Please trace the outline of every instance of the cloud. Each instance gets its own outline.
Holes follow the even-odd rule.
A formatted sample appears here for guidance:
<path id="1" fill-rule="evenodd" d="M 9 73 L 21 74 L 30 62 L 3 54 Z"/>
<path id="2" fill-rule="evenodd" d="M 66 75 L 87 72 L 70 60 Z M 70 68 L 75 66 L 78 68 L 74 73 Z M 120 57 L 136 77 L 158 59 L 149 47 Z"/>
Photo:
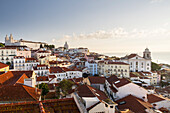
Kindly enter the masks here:
<path id="1" fill-rule="evenodd" d="M 163 1 L 164 0 L 150 0 L 150 3 L 159 3 Z"/>
<path id="2" fill-rule="evenodd" d="M 123 28 L 119 27 L 120 28 L 113 28 L 113 29 L 108 31 L 104 30 L 99 30 L 95 32 L 88 33 L 84 33 L 78 34 L 74 33 L 71 35 L 63 35 L 63 37 L 59 38 L 60 39 L 54 38 L 52 40 L 53 43 L 59 43 L 57 44 L 64 43 L 66 41 L 70 42 L 77 41 L 82 41 L 94 39 L 98 40 L 109 39 L 113 39 L 117 40 L 122 39 L 128 40 L 129 39 L 135 39 L 144 38 L 142 39 L 153 38 L 168 37 L 170 36 L 170 31 L 169 29 L 161 28 L 156 28 L 151 30 L 149 29 L 136 29 L 136 28 L 131 30 L 127 30 Z"/>

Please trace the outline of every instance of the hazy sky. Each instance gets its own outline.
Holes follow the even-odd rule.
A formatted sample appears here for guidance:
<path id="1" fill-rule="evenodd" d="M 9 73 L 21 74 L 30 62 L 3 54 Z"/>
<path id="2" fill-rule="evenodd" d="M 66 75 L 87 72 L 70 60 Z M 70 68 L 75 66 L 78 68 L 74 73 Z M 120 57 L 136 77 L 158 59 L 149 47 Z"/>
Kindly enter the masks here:
<path id="1" fill-rule="evenodd" d="M 4 42 L 4 38 L 6 34 L 10 35 L 12 32 L 14 39 L 18 39 L 22 38 L 26 40 L 38 41 L 42 41 L 59 46 L 63 46 L 65 41 L 68 41 L 69 47 L 88 47 L 92 51 L 104 53 L 119 52 L 142 52 L 147 46 L 152 51 L 170 51 L 170 0 L 0 0 L 0 41 Z"/>

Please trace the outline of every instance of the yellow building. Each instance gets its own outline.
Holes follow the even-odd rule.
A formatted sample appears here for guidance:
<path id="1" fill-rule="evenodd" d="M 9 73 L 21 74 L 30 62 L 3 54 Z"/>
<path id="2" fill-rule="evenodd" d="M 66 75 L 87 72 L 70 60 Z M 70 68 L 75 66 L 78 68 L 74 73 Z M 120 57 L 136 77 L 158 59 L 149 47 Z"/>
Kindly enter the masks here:
<path id="1" fill-rule="evenodd" d="M 115 75 L 119 76 L 117 77 L 122 77 L 129 78 L 129 64 L 121 62 L 106 61 L 99 61 L 98 64 L 98 72 L 100 75 L 104 75 L 105 76 L 109 75 L 109 76 L 114 74 Z"/>
<path id="2" fill-rule="evenodd" d="M 9 65 L 5 64 L 0 62 L 0 72 L 7 71 L 9 71 Z"/>

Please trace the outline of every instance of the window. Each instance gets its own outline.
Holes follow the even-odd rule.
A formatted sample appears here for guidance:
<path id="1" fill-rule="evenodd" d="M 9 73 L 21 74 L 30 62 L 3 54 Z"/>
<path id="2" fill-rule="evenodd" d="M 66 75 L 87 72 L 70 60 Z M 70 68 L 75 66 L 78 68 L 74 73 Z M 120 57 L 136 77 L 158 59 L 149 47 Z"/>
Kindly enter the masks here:
<path id="1" fill-rule="evenodd" d="M 107 103 L 106 105 L 105 103 L 105 107 L 108 107 Z"/>
<path id="2" fill-rule="evenodd" d="M 110 106 L 110 108 L 113 108 L 113 106 Z"/>

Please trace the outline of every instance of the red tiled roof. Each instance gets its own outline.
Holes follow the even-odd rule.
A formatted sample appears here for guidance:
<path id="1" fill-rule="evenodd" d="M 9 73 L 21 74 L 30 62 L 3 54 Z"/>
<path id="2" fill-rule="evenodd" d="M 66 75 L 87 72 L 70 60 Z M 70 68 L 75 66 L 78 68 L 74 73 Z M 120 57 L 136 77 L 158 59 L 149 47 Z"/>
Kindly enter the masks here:
<path id="1" fill-rule="evenodd" d="M 46 65 L 37 65 L 37 67 L 46 67 Z"/>
<path id="2" fill-rule="evenodd" d="M 108 64 L 116 64 L 120 65 L 118 64 L 123 65 L 129 65 L 129 64 L 122 62 L 113 62 L 109 61 Z"/>
<path id="3" fill-rule="evenodd" d="M 33 58 L 27 58 L 26 57 L 25 62 L 28 62 L 37 61 L 37 59 Z"/>
<path id="4" fill-rule="evenodd" d="M 138 55 L 136 54 L 130 54 L 128 57 L 128 59 L 132 58 Z"/>
<path id="5" fill-rule="evenodd" d="M 108 78 L 105 79 L 112 85 L 113 84 L 118 88 L 127 84 L 131 82 L 127 79 L 125 78 L 120 79 L 116 77 L 118 76 L 113 75 Z"/>
<path id="6" fill-rule="evenodd" d="M 37 89 L 37 92 L 35 88 L 31 87 L 21 84 L 16 84 L 14 85 L 8 85 L 1 87 L 0 88 L 0 101 L 11 101 L 9 102 L 16 101 L 31 101 L 38 100 L 40 96 L 40 94 L 41 94 L 39 89 Z"/>
<path id="7" fill-rule="evenodd" d="M 88 86 L 87 88 L 87 86 L 88 85 L 81 85 L 77 88 L 77 92 L 80 97 L 95 97 L 95 96 L 91 91 Z"/>
<path id="8" fill-rule="evenodd" d="M 138 77 L 138 76 L 130 72 L 130 77 Z"/>
<path id="9" fill-rule="evenodd" d="M 116 87 L 118 88 L 127 84 L 131 83 L 128 79 L 124 78 L 120 79 L 118 81 L 114 82 L 113 82 Z"/>
<path id="10" fill-rule="evenodd" d="M 77 92 L 80 97 L 97 97 L 100 101 L 103 100 L 107 99 L 108 98 L 105 93 L 99 90 L 88 85 L 81 85 L 77 88 Z"/>
<path id="11" fill-rule="evenodd" d="M 51 78 L 56 78 L 56 76 L 54 75 L 48 75 L 50 79 Z"/>
<path id="12" fill-rule="evenodd" d="M 117 76 L 115 75 L 113 75 L 108 78 L 105 79 L 111 84 L 116 81 L 119 80 Z"/>
<path id="13" fill-rule="evenodd" d="M 41 77 L 36 77 L 36 81 L 49 81 L 48 76 L 39 76 Z"/>
<path id="14" fill-rule="evenodd" d="M 12 85 L 18 83 L 24 83 L 24 79 L 29 78 L 25 73 L 17 73 L 12 71 L 8 71 L 8 72 L 1 75 L 0 76 L 0 84 L 3 85 Z"/>
<path id="15" fill-rule="evenodd" d="M 0 69 L 3 68 L 10 66 L 1 62 L 0 63 Z"/>
<path id="16" fill-rule="evenodd" d="M 25 57 L 23 56 L 14 56 L 14 59 L 22 59 L 20 58 L 25 59 Z"/>
<path id="17" fill-rule="evenodd" d="M 143 100 L 131 95 L 129 95 L 121 99 L 116 101 L 117 104 L 118 102 L 119 106 L 118 104 L 118 109 L 121 110 L 129 109 L 134 112 L 137 113 L 146 113 L 145 109 L 154 107 L 149 103 L 144 101 Z M 121 103 L 119 102 L 124 102 L 124 104 L 120 104 Z"/>
<path id="18" fill-rule="evenodd" d="M 48 51 L 39 50 L 41 51 L 36 52 L 39 53 L 52 53 Z"/>
<path id="19" fill-rule="evenodd" d="M 58 67 L 50 67 L 50 73 L 61 73 L 65 72 L 61 67 L 57 66 Z"/>
<path id="20" fill-rule="evenodd" d="M 154 94 L 149 94 L 147 95 L 148 101 L 149 103 L 153 103 L 165 100 L 166 99 L 161 98 L 161 97 Z"/>
<path id="21" fill-rule="evenodd" d="M 91 76 L 87 77 L 89 78 L 91 84 L 105 84 L 105 77 L 98 77 Z"/>

